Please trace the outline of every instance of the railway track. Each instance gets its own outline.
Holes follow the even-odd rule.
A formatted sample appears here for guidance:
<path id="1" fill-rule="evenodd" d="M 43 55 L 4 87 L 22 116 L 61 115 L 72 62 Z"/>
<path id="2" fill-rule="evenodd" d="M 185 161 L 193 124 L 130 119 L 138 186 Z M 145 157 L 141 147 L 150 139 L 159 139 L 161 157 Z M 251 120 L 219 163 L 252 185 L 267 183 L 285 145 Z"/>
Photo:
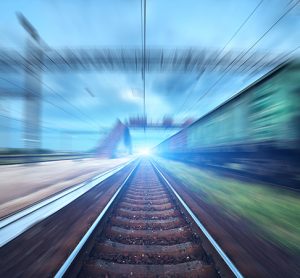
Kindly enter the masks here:
<path id="1" fill-rule="evenodd" d="M 0 219 L 0 248 L 18 236 L 23 233 L 28 229 L 48 217 L 55 213 L 90 190 L 97 185 L 123 169 L 133 161 L 129 161 L 129 162 L 106 171 L 84 182 L 75 185 L 49 197 L 17 211 Z"/>
<path id="2" fill-rule="evenodd" d="M 185 204 L 157 168 L 148 160 L 143 160 L 132 175 L 125 182 L 123 187 L 108 207 L 104 217 L 90 229 L 88 234 L 79 244 L 56 275 L 57 278 L 63 276 L 70 277 L 219 277 L 223 275 L 241 277 L 242 276 L 232 263 Z M 202 243 L 208 240 L 210 245 L 215 248 L 213 254 L 219 258 L 212 257 Z"/>

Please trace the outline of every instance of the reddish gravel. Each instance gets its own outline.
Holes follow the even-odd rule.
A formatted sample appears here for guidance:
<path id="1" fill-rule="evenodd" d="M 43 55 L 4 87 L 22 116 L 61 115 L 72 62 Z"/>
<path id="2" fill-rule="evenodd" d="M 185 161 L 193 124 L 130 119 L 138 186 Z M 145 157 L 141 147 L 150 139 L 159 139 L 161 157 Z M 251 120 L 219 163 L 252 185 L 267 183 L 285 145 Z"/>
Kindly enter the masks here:
<path id="1" fill-rule="evenodd" d="M 73 265 L 74 269 L 79 269 L 79 277 L 219 277 L 214 265 L 208 259 L 207 255 L 201 245 L 199 236 L 181 213 L 166 187 L 160 182 L 149 161 L 142 161 L 127 189 L 113 211 L 105 227 L 101 227 L 93 242 L 89 244 L 93 246 L 83 261 L 77 261 L 81 268 Z M 70 276 L 74 277 L 74 272 L 70 272 Z"/>
<path id="2" fill-rule="evenodd" d="M 77 276 L 84 277 L 217 277 L 220 264 L 218 259 L 211 260 L 205 239 L 194 227 L 181 211 L 165 186 L 161 184 L 149 162 L 144 161 L 119 201 L 114 207 L 112 215 L 108 217 L 106 226 L 102 223 L 93 238 L 91 248 L 86 250 L 78 267 L 74 267 Z M 33 227 L 17 238 L 0 249 L 0 277 L 49 277 L 54 275 L 124 180 L 132 168 L 130 166 L 99 185 L 60 211 Z M 226 218 L 217 208 L 208 206 L 200 197 L 192 193 L 185 185 L 178 183 L 172 176 L 167 174 L 168 179 L 222 247 L 246 277 L 297 277 L 297 273 L 290 270 L 291 259 L 274 247 L 249 237 L 249 230 L 247 224 L 242 221 L 238 223 Z M 270 254 L 269 258 L 264 257 L 266 253 Z M 75 272 L 70 272 L 71 278 Z"/>
<path id="3" fill-rule="evenodd" d="M 67 206 L 43 221 L 31 228 L 11 242 L 0 248 L 0 277 L 50 277 L 54 275 L 92 224 L 132 169 L 133 165 L 129 165 L 123 170 L 98 185 Z"/>

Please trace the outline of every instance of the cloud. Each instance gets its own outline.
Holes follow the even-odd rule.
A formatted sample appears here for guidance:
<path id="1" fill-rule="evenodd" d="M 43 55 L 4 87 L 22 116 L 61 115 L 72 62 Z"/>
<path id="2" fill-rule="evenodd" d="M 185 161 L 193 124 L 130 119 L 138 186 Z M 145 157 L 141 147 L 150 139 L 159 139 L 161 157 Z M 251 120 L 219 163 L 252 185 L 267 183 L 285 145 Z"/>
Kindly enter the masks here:
<path id="1" fill-rule="evenodd" d="M 24 53 L 27 34 L 19 24 L 15 15 L 16 10 L 22 12 L 36 28 L 46 43 L 55 48 L 68 47 L 72 48 L 87 47 L 141 47 L 140 1 L 98 1 L 94 0 L 66 1 L 55 0 L 43 1 L 32 1 L 28 0 L 12 1 L 0 1 L 0 8 L 2 15 L 0 22 L 0 31 L 1 47 L 15 47 Z M 141 115 L 143 111 L 143 88 L 140 72 L 121 72 L 113 73 L 92 71 L 86 72 L 73 72 L 43 73 L 43 103 L 42 122 L 49 122 L 55 127 L 75 128 L 79 130 L 95 129 L 99 126 L 109 127 L 114 123 L 116 118 L 125 119 L 131 116 Z M 245 1 L 235 0 L 221 1 L 217 0 L 207 1 L 194 0 L 184 1 L 175 0 L 169 1 L 157 1 L 147 1 L 147 47 L 157 46 L 162 48 L 187 47 L 204 47 L 221 49 L 228 41 L 259 2 L 251 0 Z M 161 119 L 166 114 L 174 116 L 179 121 L 188 116 L 199 117 L 234 94 L 251 80 L 248 76 L 241 76 L 232 73 L 227 75 L 197 104 L 197 100 L 222 76 L 221 72 L 206 73 L 199 78 L 194 74 L 162 73 L 146 73 L 146 106 L 149 119 Z M 260 37 L 279 17 L 287 8 L 288 1 L 271 0 L 265 1 L 236 37 L 231 41 L 226 50 L 235 49 L 246 50 L 257 41 Z M 255 48 L 270 52 L 289 51 L 300 44 L 299 28 L 300 28 L 299 9 L 295 9 L 258 43 Z M 23 75 L 8 78 L 19 85 L 24 86 Z M 86 87 L 92 92 L 94 97 L 86 92 Z M 0 81 L 0 86 L 5 83 Z"/>

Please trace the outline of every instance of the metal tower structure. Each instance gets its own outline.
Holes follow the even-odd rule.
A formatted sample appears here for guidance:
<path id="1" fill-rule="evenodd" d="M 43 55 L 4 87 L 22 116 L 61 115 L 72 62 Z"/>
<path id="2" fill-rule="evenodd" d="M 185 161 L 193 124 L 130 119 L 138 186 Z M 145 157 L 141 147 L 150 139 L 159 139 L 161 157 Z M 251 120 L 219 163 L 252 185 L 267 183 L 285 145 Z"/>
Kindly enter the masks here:
<path id="1" fill-rule="evenodd" d="M 25 90 L 24 94 L 25 100 L 24 115 L 25 119 L 24 136 L 24 141 L 26 148 L 33 149 L 37 149 L 41 147 L 41 130 L 40 126 L 42 109 L 42 73 L 45 71 L 49 72 L 66 71 L 87 71 L 91 70 L 102 71 L 124 71 L 143 72 L 143 78 L 146 72 L 154 71 L 161 72 L 197 73 L 200 77 L 204 71 L 226 71 L 229 69 L 235 72 L 252 74 L 254 72 L 267 69 L 271 69 L 287 59 L 292 53 L 282 53 L 274 54 L 267 52 L 265 53 L 256 51 L 244 56 L 244 51 L 229 51 L 220 57 L 220 50 L 202 49 L 191 48 L 183 49 L 170 49 L 152 48 L 142 49 L 138 48 L 96 49 L 54 49 L 50 48 L 43 42 L 35 28 L 31 24 L 22 14 L 17 14 L 20 23 L 29 35 L 27 42 L 25 57 L 16 51 L 0 49 L 0 72 L 21 72 L 25 71 Z"/>

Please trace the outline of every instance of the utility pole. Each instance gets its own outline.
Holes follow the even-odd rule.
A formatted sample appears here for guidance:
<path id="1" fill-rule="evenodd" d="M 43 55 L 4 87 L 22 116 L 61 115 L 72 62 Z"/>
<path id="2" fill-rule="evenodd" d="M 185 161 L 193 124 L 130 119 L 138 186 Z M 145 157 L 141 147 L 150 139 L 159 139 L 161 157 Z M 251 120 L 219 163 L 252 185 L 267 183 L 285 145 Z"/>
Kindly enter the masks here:
<path id="1" fill-rule="evenodd" d="M 30 36 L 27 40 L 26 47 L 26 53 L 25 76 L 25 99 L 24 116 L 25 120 L 24 135 L 24 140 L 25 148 L 35 150 L 41 148 L 41 124 L 42 102 L 42 93 L 41 76 L 41 72 L 40 68 L 35 66 L 31 61 L 36 61 L 41 62 L 43 58 L 43 50 L 41 46 L 41 40 L 39 35 L 36 29 L 32 25 L 21 13 L 17 13 L 17 17 L 21 25 L 24 29 Z"/>

